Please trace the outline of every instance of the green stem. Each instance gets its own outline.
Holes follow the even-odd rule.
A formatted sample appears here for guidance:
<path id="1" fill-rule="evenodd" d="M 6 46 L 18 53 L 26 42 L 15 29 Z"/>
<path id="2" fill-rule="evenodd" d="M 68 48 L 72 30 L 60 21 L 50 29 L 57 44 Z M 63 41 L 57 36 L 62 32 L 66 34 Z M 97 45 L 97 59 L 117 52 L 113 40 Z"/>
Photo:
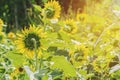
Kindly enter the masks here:
<path id="1" fill-rule="evenodd" d="M 97 45 L 102 37 L 106 31 L 112 27 L 114 27 L 112 26 L 116 23 L 114 23 L 112 24 L 105 29 L 103 31 L 97 39 L 93 46 L 93 49 L 95 49 L 96 45 Z"/>
<path id="2" fill-rule="evenodd" d="M 35 50 L 34 51 L 35 59 L 35 63 L 36 71 L 38 68 L 38 61 L 37 56 L 38 56 L 37 52 L 37 48 L 36 41 L 33 37 L 32 40 L 34 43 Z"/>
<path id="3" fill-rule="evenodd" d="M 39 68 L 41 69 L 42 65 L 42 57 L 41 55 L 40 62 Z"/>
<path id="4" fill-rule="evenodd" d="M 2 80 L 2 79 L 6 73 L 7 71 L 6 69 L 5 71 L 1 77 L 1 80 Z"/>

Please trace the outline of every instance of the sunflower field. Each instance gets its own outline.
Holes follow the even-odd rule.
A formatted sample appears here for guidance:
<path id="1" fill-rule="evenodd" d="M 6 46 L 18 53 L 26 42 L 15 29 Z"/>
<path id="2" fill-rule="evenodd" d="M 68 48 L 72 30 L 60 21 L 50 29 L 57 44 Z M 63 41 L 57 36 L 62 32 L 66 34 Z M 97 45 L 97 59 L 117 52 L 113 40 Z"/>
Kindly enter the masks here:
<path id="1" fill-rule="evenodd" d="M 0 0 L 0 80 L 120 80 L 120 4 L 120 0 L 65 0 L 67 1 L 61 0 L 14 0 L 10 1 L 4 0 Z"/>

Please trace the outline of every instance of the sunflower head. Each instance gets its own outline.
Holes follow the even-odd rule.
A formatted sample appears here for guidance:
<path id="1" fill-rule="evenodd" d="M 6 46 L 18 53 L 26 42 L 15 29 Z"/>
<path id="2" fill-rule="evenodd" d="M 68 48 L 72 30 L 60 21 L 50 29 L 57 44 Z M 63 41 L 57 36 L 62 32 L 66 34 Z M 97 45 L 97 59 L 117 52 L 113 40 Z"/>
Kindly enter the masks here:
<path id="1" fill-rule="evenodd" d="M 10 75 L 11 80 L 14 80 L 18 79 L 19 76 L 23 74 L 24 74 L 24 69 L 21 67 L 19 67 L 15 69 L 14 70 Z"/>
<path id="2" fill-rule="evenodd" d="M 81 66 L 85 64 L 87 62 L 87 58 L 89 51 L 87 47 L 86 49 L 86 46 L 82 44 L 78 45 L 75 45 L 74 50 L 71 50 L 69 54 L 70 56 L 70 61 L 76 68 Z"/>
<path id="3" fill-rule="evenodd" d="M 54 0 L 54 1 L 49 2 L 45 4 L 45 7 L 43 12 L 43 16 L 44 16 L 49 19 L 55 19 L 60 17 L 60 13 L 61 9 L 59 2 Z"/>
<path id="4" fill-rule="evenodd" d="M 31 28 L 22 30 L 22 33 L 20 34 L 18 34 L 18 38 L 16 42 L 16 43 L 18 47 L 17 48 L 20 52 L 24 54 L 28 57 L 33 58 L 34 54 L 34 51 L 37 50 L 39 55 L 41 55 L 41 51 L 40 53 L 39 51 L 42 45 L 41 42 L 41 38 L 45 37 L 44 36 L 43 32 L 42 31 L 39 27 L 30 26 L 30 27 Z M 34 38 L 34 42 L 33 40 Z"/>
<path id="5" fill-rule="evenodd" d="M 82 61 L 87 59 L 88 52 L 88 48 L 84 45 L 80 44 L 82 45 L 76 45 L 75 47 L 76 51 L 74 53 L 75 57 L 74 55 L 76 61 Z"/>
<path id="6" fill-rule="evenodd" d="M 65 21 L 64 24 L 63 29 L 62 30 L 67 33 L 73 33 L 77 32 L 77 27 L 74 21 L 75 20 L 69 19 Z"/>
<path id="7" fill-rule="evenodd" d="M 82 64 L 83 62 L 87 60 L 88 50 L 89 49 L 85 47 L 87 46 L 80 44 L 82 45 L 75 45 L 75 51 L 71 51 L 70 53 L 71 59 L 71 63 L 72 61 L 74 65 L 78 66 Z"/>
<path id="8" fill-rule="evenodd" d="M 13 32 L 9 32 L 8 34 L 8 38 L 11 39 L 15 39 L 16 36 L 15 35 Z"/>
<path id="9" fill-rule="evenodd" d="M 34 50 L 35 49 L 34 42 L 32 39 L 35 39 L 36 43 L 36 47 L 37 49 L 41 46 L 40 39 L 40 38 L 36 33 L 32 32 L 34 33 L 29 33 L 26 35 L 25 36 L 23 42 L 24 40 L 25 47 L 29 49 L 30 50 Z"/>
<path id="10" fill-rule="evenodd" d="M 2 31 L 2 27 L 4 23 L 3 22 L 1 18 L 0 21 L 0 31 Z"/>

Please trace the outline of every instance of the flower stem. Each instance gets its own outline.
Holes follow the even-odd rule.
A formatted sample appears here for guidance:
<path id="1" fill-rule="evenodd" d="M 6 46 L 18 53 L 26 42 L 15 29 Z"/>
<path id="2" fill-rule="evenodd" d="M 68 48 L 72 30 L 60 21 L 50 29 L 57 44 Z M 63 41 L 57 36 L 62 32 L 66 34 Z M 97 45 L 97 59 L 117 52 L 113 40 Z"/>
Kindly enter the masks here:
<path id="1" fill-rule="evenodd" d="M 42 65 L 42 57 L 41 55 L 40 62 L 39 69 L 41 69 Z"/>
<path id="2" fill-rule="evenodd" d="M 5 71 L 1 77 L 1 80 L 2 80 L 5 75 L 7 71 L 6 69 Z"/>
<path id="3" fill-rule="evenodd" d="M 113 23 L 110 25 L 105 29 L 103 31 L 97 39 L 93 46 L 93 48 L 94 50 L 96 46 L 99 42 L 102 37 L 106 31 L 112 27 L 114 27 L 112 26 L 116 23 Z"/>
<path id="4" fill-rule="evenodd" d="M 34 47 L 35 47 L 34 51 L 35 61 L 35 68 L 37 71 L 38 67 L 38 61 L 37 56 L 38 56 L 37 52 L 37 48 L 36 41 L 33 37 L 32 40 L 34 43 Z"/>

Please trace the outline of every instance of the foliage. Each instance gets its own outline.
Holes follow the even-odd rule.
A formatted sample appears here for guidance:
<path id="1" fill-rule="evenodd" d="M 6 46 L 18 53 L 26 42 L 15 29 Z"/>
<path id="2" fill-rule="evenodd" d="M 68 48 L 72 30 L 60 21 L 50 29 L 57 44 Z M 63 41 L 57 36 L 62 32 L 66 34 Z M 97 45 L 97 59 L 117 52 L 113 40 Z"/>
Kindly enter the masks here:
<path id="1" fill-rule="evenodd" d="M 12 15 L 7 15 L 6 10 L 11 10 L 10 6 L 16 2 L 12 1 L 8 2 L 4 1 L 6 2 L 2 1 L 0 10 L 3 15 L 0 15 L 1 19 L 0 20 L 0 72 L 0 80 L 120 80 L 119 72 L 120 74 L 120 54 L 119 56 L 120 48 L 119 50 L 120 44 L 120 25 L 119 14 L 120 6 L 112 4 L 112 0 L 105 0 L 101 1 L 97 0 L 89 0 L 86 6 L 87 10 L 83 10 L 86 12 L 80 13 L 73 13 L 71 10 L 71 14 L 66 14 L 66 18 L 60 11 L 61 10 L 59 2 L 53 1 L 47 2 L 47 0 L 42 0 L 47 7 L 43 8 L 36 4 L 37 0 L 30 0 L 32 7 L 29 8 L 28 11 L 29 14 L 26 15 L 28 23 L 24 29 L 20 30 L 14 30 L 7 34 L 3 28 L 6 28 L 5 23 L 10 21 L 12 22 L 15 20 L 10 20 Z M 27 0 L 21 0 L 22 3 Z M 16 25 L 16 23 L 12 23 L 12 25 Z M 45 17 L 50 16 L 54 18 Z M 30 10 L 34 10 L 31 13 Z M 12 17 L 16 15 L 14 13 Z M 90 5 L 94 3 L 91 7 Z M 29 25 L 31 27 L 26 27 Z M 55 11 L 57 11 L 56 13 L 55 15 Z M 24 22 L 23 18 L 22 22 Z M 10 26 L 9 24 L 6 26 Z M 56 9 L 59 8 L 59 10 Z M 18 7 L 17 3 L 16 4 Z"/>

